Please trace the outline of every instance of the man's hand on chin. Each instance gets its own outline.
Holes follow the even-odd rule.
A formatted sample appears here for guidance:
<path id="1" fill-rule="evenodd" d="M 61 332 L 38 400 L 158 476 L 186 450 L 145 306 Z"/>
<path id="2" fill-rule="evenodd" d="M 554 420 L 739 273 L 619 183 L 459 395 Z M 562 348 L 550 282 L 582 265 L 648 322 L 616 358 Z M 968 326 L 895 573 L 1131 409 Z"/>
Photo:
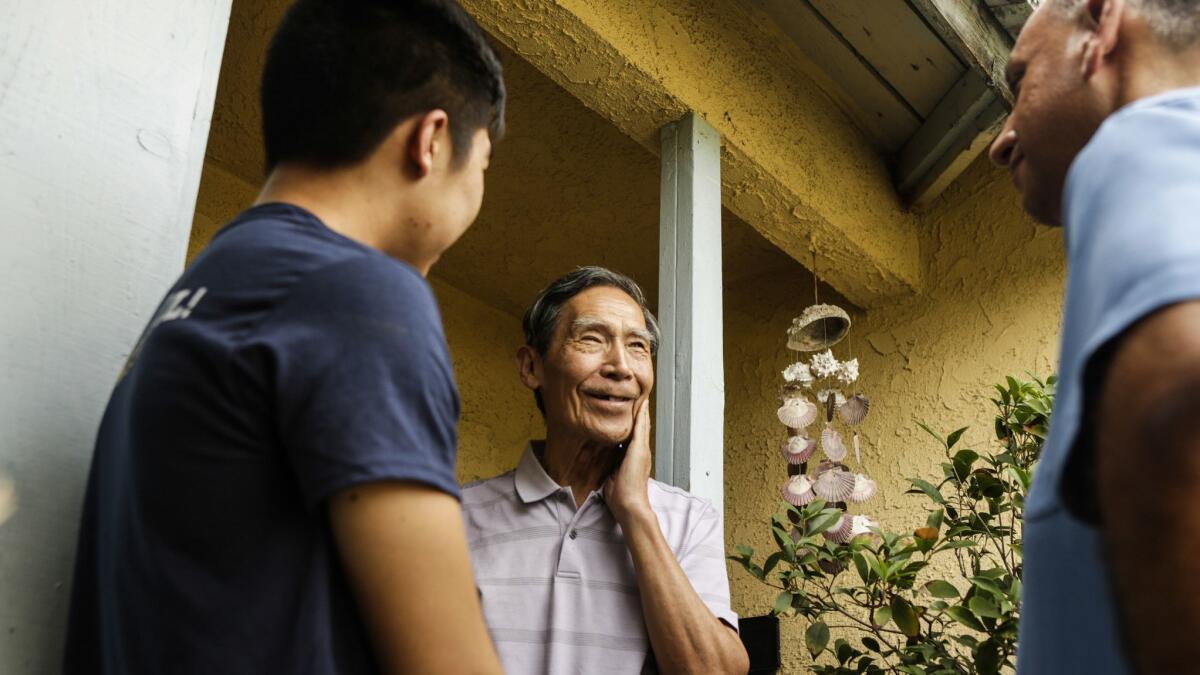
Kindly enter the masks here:
<path id="1" fill-rule="evenodd" d="M 605 483 L 604 492 L 605 501 L 617 522 L 624 528 L 632 517 L 643 516 L 651 513 L 647 490 L 647 486 L 651 469 L 651 454 L 649 444 L 651 423 L 649 411 L 649 399 L 642 401 L 635 416 L 632 434 L 623 459 L 613 474 Z"/>

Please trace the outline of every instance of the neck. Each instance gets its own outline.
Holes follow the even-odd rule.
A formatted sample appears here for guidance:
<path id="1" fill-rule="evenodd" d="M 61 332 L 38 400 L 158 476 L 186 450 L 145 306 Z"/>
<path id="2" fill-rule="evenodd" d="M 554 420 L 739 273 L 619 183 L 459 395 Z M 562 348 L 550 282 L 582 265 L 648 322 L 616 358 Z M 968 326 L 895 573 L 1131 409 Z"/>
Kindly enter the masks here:
<path id="1" fill-rule="evenodd" d="M 1148 37 L 1129 41 L 1122 55 L 1124 62 L 1118 81 L 1118 105 L 1122 106 L 1140 99 L 1177 89 L 1200 86 L 1200 48 L 1193 47 L 1175 51 Z"/>
<path id="2" fill-rule="evenodd" d="M 548 475 L 561 486 L 570 487 L 578 509 L 593 491 L 600 489 L 618 465 L 622 455 L 618 448 L 589 440 L 565 438 L 548 432 L 546 442 L 535 442 L 534 449 Z"/>
<path id="3" fill-rule="evenodd" d="M 405 213 L 402 196 L 396 196 L 396 191 L 372 184 L 369 177 L 354 169 L 322 171 L 294 165 L 280 165 L 272 171 L 255 201 L 255 205 L 266 203 L 289 203 L 311 212 L 329 228 L 341 235 L 408 263 L 426 277 L 436 258 L 422 252 L 398 234 L 395 213 Z"/>

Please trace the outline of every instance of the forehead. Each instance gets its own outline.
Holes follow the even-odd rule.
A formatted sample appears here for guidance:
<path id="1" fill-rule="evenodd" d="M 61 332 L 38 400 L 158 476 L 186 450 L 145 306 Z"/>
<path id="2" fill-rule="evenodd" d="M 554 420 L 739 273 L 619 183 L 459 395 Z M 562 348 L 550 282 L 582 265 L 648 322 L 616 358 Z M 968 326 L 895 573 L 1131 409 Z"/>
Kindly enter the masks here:
<path id="1" fill-rule="evenodd" d="M 641 307 L 629 294 L 618 288 L 606 286 L 598 286 L 587 289 L 571 298 L 564 306 L 561 325 L 569 329 L 573 321 L 585 319 L 628 330 L 645 330 L 646 326 L 644 314 Z"/>
<path id="2" fill-rule="evenodd" d="M 1060 33 L 1070 25 L 1069 21 L 1063 16 L 1057 8 L 1051 7 L 1049 3 L 1043 3 L 1032 15 L 1022 28 L 1009 57 L 1009 63 L 1024 63 L 1049 40 L 1058 38 Z"/>

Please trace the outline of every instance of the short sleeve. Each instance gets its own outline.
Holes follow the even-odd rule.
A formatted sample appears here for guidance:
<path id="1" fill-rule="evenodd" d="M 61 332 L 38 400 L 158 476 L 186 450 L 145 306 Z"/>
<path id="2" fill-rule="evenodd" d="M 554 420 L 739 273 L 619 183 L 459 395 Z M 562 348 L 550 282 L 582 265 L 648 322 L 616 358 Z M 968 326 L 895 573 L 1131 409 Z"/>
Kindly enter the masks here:
<path id="1" fill-rule="evenodd" d="M 409 480 L 427 484 L 454 496 L 459 495 L 455 472 L 456 431 L 459 403 L 437 304 L 426 281 L 411 269 L 387 258 L 366 255 L 309 273 L 260 327 L 259 334 L 274 363 L 272 383 L 278 435 L 293 467 L 306 503 L 312 509 L 337 492 L 358 484 L 384 480 Z"/>
<path id="2" fill-rule="evenodd" d="M 731 607 L 728 574 L 724 552 L 724 539 L 722 523 L 719 514 L 711 504 L 705 501 L 678 557 L 679 564 L 699 596 L 714 615 L 720 620 L 736 630 L 738 626 L 738 617 Z"/>
<path id="3" fill-rule="evenodd" d="M 1200 112 L 1194 104 L 1182 107 L 1162 104 L 1120 112 L 1103 125 L 1070 170 L 1065 202 L 1068 216 L 1069 268 L 1081 278 L 1075 286 L 1093 300 L 1084 312 L 1093 319 L 1085 348 L 1086 357 L 1148 313 L 1167 305 L 1200 297 L 1200 221 L 1195 210 L 1200 202 Z"/>

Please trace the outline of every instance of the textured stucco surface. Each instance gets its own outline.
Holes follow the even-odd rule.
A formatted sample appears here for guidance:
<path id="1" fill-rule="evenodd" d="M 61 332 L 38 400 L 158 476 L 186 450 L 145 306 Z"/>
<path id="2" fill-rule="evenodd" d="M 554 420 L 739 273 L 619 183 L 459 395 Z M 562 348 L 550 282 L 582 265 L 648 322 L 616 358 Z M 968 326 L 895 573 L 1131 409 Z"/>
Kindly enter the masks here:
<path id="1" fill-rule="evenodd" d="M 853 125 L 833 97 L 821 90 L 808 62 L 760 29 L 738 3 L 685 0 L 522 0 L 500 3 L 489 0 L 465 0 L 463 4 L 499 39 L 652 153 L 658 153 L 658 129 L 691 108 L 722 133 L 723 197 L 730 210 L 796 259 L 806 261 L 813 246 L 837 265 L 831 267 L 829 281 L 860 306 L 877 306 L 887 298 L 909 294 L 921 284 L 915 219 L 901 208 L 883 161 L 869 139 Z"/>
<path id="2" fill-rule="evenodd" d="M 918 297 L 863 313 L 856 310 L 851 337 L 834 349 L 840 358 L 859 357 L 863 374 L 857 388 L 871 398 L 873 409 L 863 426 L 865 467 L 879 482 L 879 495 L 862 510 L 878 517 L 885 528 L 906 531 L 924 524 L 923 498 L 904 494 L 908 477 L 939 476 L 940 449 L 914 424 L 918 419 L 943 432 L 970 424 L 964 442 L 982 448 L 991 438 L 990 384 L 1009 374 L 1049 374 L 1056 359 L 1064 265 L 1060 232 L 1035 226 L 1021 212 L 1006 175 L 979 160 L 934 205 L 922 222 L 922 251 L 926 264 L 927 291 Z M 727 544 L 746 543 L 761 551 L 772 547 L 765 521 L 779 508 L 778 488 L 787 474 L 776 448 L 786 435 L 774 415 L 780 371 L 798 356 L 784 347 L 784 334 L 790 321 L 811 299 L 811 282 L 804 277 L 773 274 L 740 283 L 726 293 Z M 748 614 L 766 613 L 775 594 L 738 569 L 731 569 L 736 610 Z M 803 619 L 784 621 L 785 672 L 805 672 L 809 659 L 803 645 Z"/>
<path id="3" fill-rule="evenodd" d="M 764 523 L 778 506 L 778 486 L 786 473 L 776 449 L 784 434 L 774 415 L 780 371 L 796 356 L 784 348 L 785 327 L 812 300 L 812 276 L 792 256 L 808 261 L 810 236 L 816 238 L 820 277 L 850 297 L 872 300 L 868 313 L 850 306 L 856 325 L 838 355 L 862 361 L 861 389 L 875 404 L 864 429 L 868 469 L 880 482 L 880 496 L 868 507 L 888 528 L 907 529 L 923 520 L 919 499 L 904 495 L 905 477 L 935 472 L 940 456 L 913 423 L 919 419 L 941 430 L 971 424 L 967 442 L 983 444 L 991 427 L 986 387 L 1007 373 L 1048 372 L 1055 357 L 1063 268 L 1059 233 L 1037 228 L 1022 215 L 1005 175 L 978 161 L 924 213 L 904 214 L 871 147 L 796 63 L 745 57 L 752 45 L 735 18 L 699 3 L 562 0 L 551 7 L 538 0 L 499 3 L 465 0 L 503 43 L 510 94 L 509 137 L 497 146 L 483 211 L 476 225 L 433 271 L 433 284 L 441 305 L 463 399 L 459 476 L 466 481 L 510 469 L 525 438 L 541 430 L 529 393 L 516 381 L 512 357 L 520 338 L 518 315 L 537 288 L 576 264 L 599 263 L 623 270 L 642 282 L 654 302 L 657 283 L 658 171 L 656 129 L 692 105 L 723 133 L 726 432 L 726 539 L 764 549 L 770 542 Z M 236 2 L 189 252 L 193 255 L 222 223 L 252 200 L 262 172 L 255 87 L 266 37 L 281 11 L 281 3 Z M 765 613 L 774 594 L 731 569 L 735 609 L 746 615 Z M 803 623 L 785 623 L 786 672 L 804 672 Z M 822 299 L 840 301 L 839 293 L 823 285 Z M 701 51 L 698 42 L 719 47 Z"/>

